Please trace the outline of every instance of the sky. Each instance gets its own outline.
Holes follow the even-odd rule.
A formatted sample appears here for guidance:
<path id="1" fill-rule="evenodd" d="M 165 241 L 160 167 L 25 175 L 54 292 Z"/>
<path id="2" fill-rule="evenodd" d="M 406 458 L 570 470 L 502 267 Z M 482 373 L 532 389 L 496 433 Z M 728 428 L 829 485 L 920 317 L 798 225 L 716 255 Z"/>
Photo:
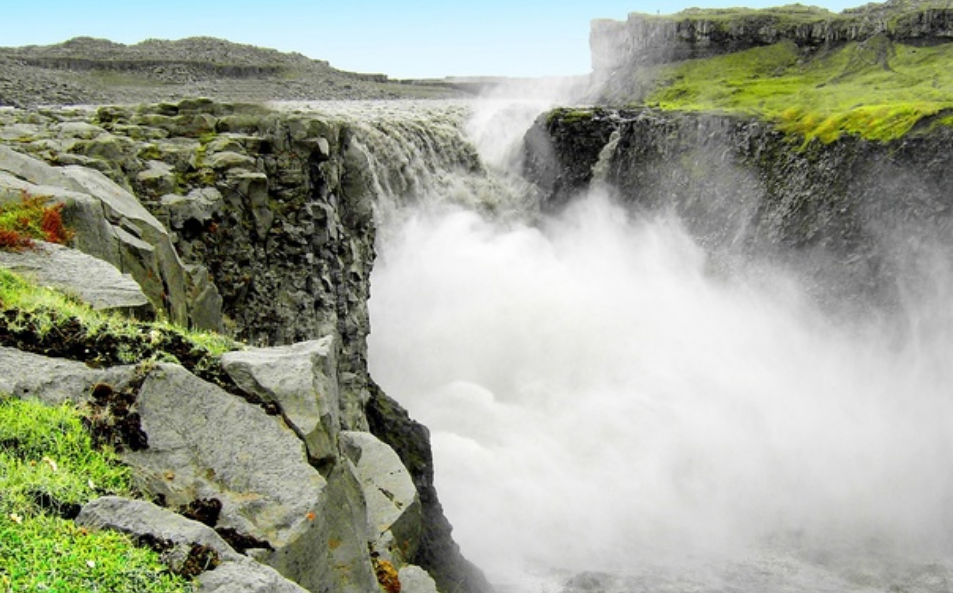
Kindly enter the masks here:
<path id="1" fill-rule="evenodd" d="M 194 36 L 211 36 L 300 54 L 330 62 L 333 67 L 348 71 L 386 74 L 393 78 L 440 78 L 448 76 L 557 76 L 585 74 L 590 71 L 588 40 L 590 21 L 597 18 L 624 20 L 630 12 L 669 14 L 690 7 L 715 7 L 744 6 L 759 8 L 788 4 L 788 0 L 485 0 L 462 2 L 447 0 L 255 0 L 165 0 L 160 3 L 118 2 L 114 0 L 0 0 L 0 46 L 42 45 L 58 43 L 77 36 L 92 36 L 130 45 L 149 38 L 178 39 Z M 864 4 L 864 0 L 801 1 L 836 11 Z"/>

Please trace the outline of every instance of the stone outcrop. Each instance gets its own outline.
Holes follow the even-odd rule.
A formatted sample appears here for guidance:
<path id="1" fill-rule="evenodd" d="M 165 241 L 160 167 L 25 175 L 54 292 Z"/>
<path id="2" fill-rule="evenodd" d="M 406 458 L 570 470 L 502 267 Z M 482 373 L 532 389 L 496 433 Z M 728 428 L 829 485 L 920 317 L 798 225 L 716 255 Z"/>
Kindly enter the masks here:
<path id="1" fill-rule="evenodd" d="M 341 407 L 336 378 L 336 365 L 333 341 L 330 336 L 319 340 L 294 344 L 290 346 L 229 352 L 222 356 L 222 366 L 240 388 L 277 407 L 287 423 L 305 443 L 308 455 L 314 464 L 332 461 L 338 454 L 338 439 L 341 423 Z"/>
<path id="2" fill-rule="evenodd" d="M 0 203 L 18 200 L 25 196 L 41 197 L 63 204 L 63 221 L 75 231 L 74 248 L 111 264 L 136 281 L 156 311 L 161 311 L 178 324 L 219 330 L 222 324 L 211 322 L 221 317 L 219 298 L 214 294 L 190 294 L 205 270 L 199 269 L 187 270 L 173 247 L 168 231 L 131 193 L 98 171 L 80 166 L 55 167 L 36 158 L 0 145 Z"/>
<path id="3" fill-rule="evenodd" d="M 947 128 L 914 132 L 900 140 L 884 143 L 845 136 L 827 145 L 817 140 L 802 145 L 757 119 L 702 114 L 668 113 L 650 109 L 632 110 L 557 110 L 539 119 L 527 137 L 527 173 L 543 189 L 544 209 L 557 210 L 587 188 L 600 184 L 637 212 L 674 211 L 703 246 L 729 261 L 731 257 L 763 257 L 787 263 L 806 277 L 806 285 L 815 287 L 821 300 L 837 294 L 860 306 L 892 307 L 899 295 L 895 291 L 900 279 L 928 273 L 929 260 L 919 256 L 938 246 L 949 251 L 953 206 L 953 133 Z"/>

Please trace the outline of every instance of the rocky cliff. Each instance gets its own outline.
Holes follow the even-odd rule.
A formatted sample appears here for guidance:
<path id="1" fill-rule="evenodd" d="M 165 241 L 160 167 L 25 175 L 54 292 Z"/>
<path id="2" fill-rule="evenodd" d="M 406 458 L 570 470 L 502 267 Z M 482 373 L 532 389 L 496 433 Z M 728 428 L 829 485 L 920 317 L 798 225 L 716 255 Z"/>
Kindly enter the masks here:
<path id="1" fill-rule="evenodd" d="M 479 167 L 471 146 L 461 139 L 459 114 L 452 110 L 440 121 L 425 109 L 400 116 L 288 109 L 187 100 L 170 105 L 0 111 L 0 202 L 11 203 L 35 195 L 62 205 L 63 220 L 75 231 L 72 247 L 115 268 L 101 279 L 123 275 L 141 288 L 142 300 L 114 307 L 196 328 L 219 330 L 256 347 L 226 354 L 211 376 L 179 356 L 180 364 L 98 369 L 45 357 L 78 357 L 69 350 L 9 332 L 0 361 L 5 369 L 1 390 L 54 402 L 66 399 L 111 410 L 112 393 L 124 393 L 140 425 L 124 459 L 136 468 L 142 490 L 173 510 L 213 503 L 213 525 L 238 552 L 245 552 L 310 591 L 370 591 L 403 585 L 406 590 L 481 591 L 489 587 L 478 571 L 460 555 L 434 489 L 428 432 L 372 383 L 366 366 L 367 304 L 378 209 L 413 200 L 426 182 L 406 162 L 422 155 L 421 167 Z M 34 273 L 45 263 L 25 263 L 14 254 L 2 265 Z M 92 523 L 132 530 L 120 519 L 96 518 Z"/>
<path id="2" fill-rule="evenodd" d="M 930 276 L 936 247 L 950 256 L 953 203 L 953 131 L 941 128 L 885 143 L 847 136 L 828 144 L 816 140 L 805 145 L 758 119 L 722 115 L 596 108 L 556 110 L 539 119 L 527 138 L 527 174 L 542 187 L 545 207 L 556 209 L 589 188 L 603 187 L 638 213 L 675 212 L 699 241 L 729 265 L 732 257 L 763 258 L 785 262 L 799 272 L 822 300 L 868 307 L 895 309 L 905 279 Z"/>
<path id="3" fill-rule="evenodd" d="M 841 47 L 851 42 L 861 42 L 882 34 L 893 42 L 920 45 L 932 45 L 953 40 L 953 7 L 946 1 L 923 0 L 889 0 L 835 13 L 819 8 L 797 4 L 765 9 L 689 9 L 673 15 L 659 16 L 631 12 L 625 22 L 599 18 L 591 23 L 590 42 L 594 86 L 597 93 L 611 99 L 638 96 L 645 92 L 646 80 L 638 83 L 630 80 L 647 67 L 714 56 L 791 41 L 799 48 L 802 59 L 807 59 L 821 51 Z"/>
<path id="4" fill-rule="evenodd" d="M 592 23 L 593 99 L 606 107 L 556 110 L 539 119 L 527 137 L 527 174 L 543 188 L 546 202 L 554 209 L 593 186 L 603 186 L 640 212 L 674 211 L 705 246 L 726 257 L 771 258 L 797 269 L 820 299 L 879 307 L 896 308 L 905 278 L 929 276 L 928 253 L 949 252 L 950 166 L 952 96 L 947 75 L 951 49 L 953 9 L 948 2 L 892 0 L 835 13 L 798 4 L 766 9 L 691 9 L 669 16 L 631 14 L 626 22 L 599 20 Z"/>

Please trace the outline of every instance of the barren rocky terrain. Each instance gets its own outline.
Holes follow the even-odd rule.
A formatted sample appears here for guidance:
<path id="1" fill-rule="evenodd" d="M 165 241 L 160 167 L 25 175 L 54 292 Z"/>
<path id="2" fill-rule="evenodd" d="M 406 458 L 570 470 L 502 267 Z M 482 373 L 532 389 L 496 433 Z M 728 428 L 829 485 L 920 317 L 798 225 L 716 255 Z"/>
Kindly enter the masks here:
<path id="1" fill-rule="evenodd" d="M 457 90 L 436 81 L 395 81 L 382 74 L 359 74 L 337 70 L 324 61 L 311 59 L 301 54 L 287 53 L 205 37 L 198 37 L 172 41 L 150 39 L 134 45 L 125 45 L 102 39 L 78 37 L 57 45 L 0 48 L 0 106 L 28 107 L 46 104 L 109 104 L 172 101 L 191 96 L 200 96 L 229 101 L 256 102 L 279 100 L 389 99 L 445 97 L 457 94 Z"/>

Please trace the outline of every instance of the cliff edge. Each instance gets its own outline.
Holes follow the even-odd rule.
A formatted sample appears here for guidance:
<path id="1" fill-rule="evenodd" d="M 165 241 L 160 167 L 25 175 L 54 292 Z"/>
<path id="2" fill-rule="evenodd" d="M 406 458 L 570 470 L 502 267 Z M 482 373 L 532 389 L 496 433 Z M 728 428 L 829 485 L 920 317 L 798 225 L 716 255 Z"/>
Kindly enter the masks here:
<path id="1" fill-rule="evenodd" d="M 229 546 L 213 545 L 225 562 L 200 580 L 200 591 L 228 590 L 234 573 L 246 574 L 261 590 L 377 592 L 488 591 L 483 575 L 460 554 L 435 492 L 428 432 L 374 385 L 367 371 L 368 295 L 376 229 L 374 203 L 403 196 L 384 192 L 378 179 L 401 179 L 400 163 L 375 160 L 367 147 L 372 131 L 341 115 L 192 99 L 164 104 L 0 111 L 0 206 L 48 204 L 72 232 L 65 246 L 40 246 L 0 257 L 3 286 L 22 287 L 8 268 L 39 285 L 17 291 L 66 292 L 64 308 L 23 304 L 6 292 L 0 298 L 0 392 L 54 404 L 70 401 L 83 408 L 134 470 L 138 489 L 165 509 L 143 511 L 137 503 L 108 500 L 91 504 L 86 525 L 175 541 L 181 536 L 164 532 L 170 510 L 199 519 L 219 535 L 188 535 L 185 543 L 207 545 L 221 535 Z M 184 333 L 187 328 L 232 336 L 212 352 Z M 72 307 L 72 300 L 134 315 L 117 320 Z M 434 143 L 413 130 L 408 141 Z M 156 516 L 155 525 L 142 525 L 142 515 Z M 203 531 L 191 523 L 182 528 L 189 534 Z M 275 584 L 274 574 L 295 583 Z"/>

